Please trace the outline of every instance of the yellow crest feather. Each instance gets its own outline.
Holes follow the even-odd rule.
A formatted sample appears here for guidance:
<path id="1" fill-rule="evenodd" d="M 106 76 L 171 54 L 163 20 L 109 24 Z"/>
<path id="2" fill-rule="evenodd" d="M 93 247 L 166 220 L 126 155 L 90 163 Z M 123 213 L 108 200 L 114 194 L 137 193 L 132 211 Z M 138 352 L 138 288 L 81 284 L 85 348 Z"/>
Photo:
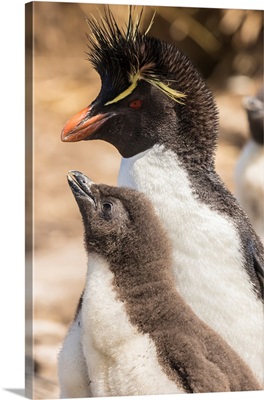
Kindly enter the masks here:
<path id="1" fill-rule="evenodd" d="M 112 100 L 108 101 L 105 105 L 105 106 L 108 105 L 115 103 L 121 100 L 126 97 L 134 91 L 138 83 L 139 79 L 139 75 L 138 73 L 133 76 L 133 75 L 130 76 L 130 80 L 131 84 L 126 90 L 121 93 L 116 97 Z"/>
<path id="2" fill-rule="evenodd" d="M 179 100 L 185 98 L 186 96 L 185 94 L 170 87 L 162 82 L 150 79 L 144 79 L 148 82 L 158 88 L 172 99 L 180 104 L 184 105 L 184 101 L 183 100 Z"/>
<path id="3" fill-rule="evenodd" d="M 139 80 L 142 79 L 156 87 L 172 99 L 180 104 L 184 105 L 184 103 L 183 99 L 187 96 L 185 94 L 172 88 L 164 83 L 155 79 L 148 78 L 143 75 L 140 74 L 140 72 L 136 72 L 138 73 L 131 74 L 130 79 L 131 84 L 128 88 L 113 99 L 104 104 L 106 105 L 105 106 L 115 103 L 123 99 L 129 95 L 134 91 L 137 86 Z"/>

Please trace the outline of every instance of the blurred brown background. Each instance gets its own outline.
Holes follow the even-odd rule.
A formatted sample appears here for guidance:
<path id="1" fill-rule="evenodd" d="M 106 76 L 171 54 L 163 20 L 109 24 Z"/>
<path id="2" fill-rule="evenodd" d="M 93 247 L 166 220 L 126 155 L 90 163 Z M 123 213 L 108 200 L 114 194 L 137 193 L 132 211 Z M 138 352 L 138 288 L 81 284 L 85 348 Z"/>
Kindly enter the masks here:
<path id="1" fill-rule="evenodd" d="M 27 181 L 30 185 L 30 162 L 31 144 L 33 151 L 33 219 L 34 257 L 33 262 L 34 344 L 34 363 L 36 374 L 34 392 L 34 398 L 59 398 L 56 361 L 59 348 L 70 322 L 84 284 L 86 268 L 86 256 L 83 246 L 81 217 L 66 180 L 66 174 L 70 169 L 80 170 L 97 182 L 116 184 L 120 161 L 119 153 L 110 145 L 104 142 L 61 143 L 60 132 L 67 119 L 86 106 L 96 97 L 100 88 L 100 78 L 91 68 L 86 58 L 86 35 L 89 30 L 84 18 L 92 13 L 98 17 L 99 11 L 104 12 L 102 5 L 70 3 L 40 2 L 33 4 L 33 30 L 27 23 L 26 31 L 28 55 L 33 44 L 33 141 L 27 140 Z M 206 78 L 215 95 L 220 113 L 220 135 L 216 163 L 217 170 L 230 190 L 234 191 L 234 167 L 242 148 L 248 137 L 248 126 L 246 116 L 240 101 L 244 95 L 254 95 L 263 78 L 263 11 L 154 7 L 145 7 L 142 27 L 147 26 L 154 12 L 156 16 L 150 34 L 170 42 L 175 42 L 179 48 L 189 56 Z M 125 23 L 128 12 L 127 6 L 112 6 L 112 11 L 121 25 Z M 28 233 L 27 251 L 30 259 L 30 238 Z M 30 57 L 27 57 L 27 69 L 30 73 Z M 30 211 L 30 200 L 26 206 Z M 31 90 L 28 80 L 27 91 Z M 26 222 L 30 223 L 29 213 Z"/>

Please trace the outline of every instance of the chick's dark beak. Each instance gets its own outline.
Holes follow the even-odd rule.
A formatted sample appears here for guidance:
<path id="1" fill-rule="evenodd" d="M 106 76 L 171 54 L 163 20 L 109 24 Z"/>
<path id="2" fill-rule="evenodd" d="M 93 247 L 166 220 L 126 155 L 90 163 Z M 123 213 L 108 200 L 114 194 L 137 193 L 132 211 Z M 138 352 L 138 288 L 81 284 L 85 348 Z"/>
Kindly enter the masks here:
<path id="1" fill-rule="evenodd" d="M 63 128 L 61 135 L 61 140 L 64 142 L 75 142 L 85 140 L 98 130 L 106 121 L 114 115 L 114 113 L 100 113 L 94 116 L 90 116 L 90 111 L 92 107 L 88 106 L 69 119 Z"/>
<path id="2" fill-rule="evenodd" d="M 68 182 L 71 189 L 76 200 L 81 197 L 86 199 L 91 202 L 95 207 L 96 205 L 96 200 L 94 195 L 90 187 L 94 184 L 92 180 L 91 180 L 86 176 L 80 172 L 78 171 L 69 171 L 68 175 L 67 176 Z"/>

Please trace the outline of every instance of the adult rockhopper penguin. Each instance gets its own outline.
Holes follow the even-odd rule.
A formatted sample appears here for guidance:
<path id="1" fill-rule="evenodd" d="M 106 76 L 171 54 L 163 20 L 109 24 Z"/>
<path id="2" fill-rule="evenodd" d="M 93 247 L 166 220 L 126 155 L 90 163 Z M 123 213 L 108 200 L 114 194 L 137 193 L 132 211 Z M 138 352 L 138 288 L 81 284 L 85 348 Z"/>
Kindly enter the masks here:
<path id="1" fill-rule="evenodd" d="M 171 240 L 173 248 L 175 283 L 180 294 L 199 317 L 223 337 L 251 368 L 260 383 L 264 385 L 264 361 L 263 270 L 263 247 L 244 212 L 216 173 L 214 163 L 218 132 L 218 115 L 213 96 L 200 74 L 188 58 L 174 46 L 140 32 L 140 17 L 135 23 L 131 13 L 125 30 L 119 28 L 111 12 L 107 11 L 99 24 L 93 18 L 88 22 L 91 28 L 89 57 L 92 64 L 100 75 L 102 84 L 98 97 L 90 105 L 68 121 L 62 130 L 62 140 L 66 142 L 101 139 L 113 144 L 123 156 L 119 176 L 119 185 L 131 187 L 143 192 L 149 197 Z"/>

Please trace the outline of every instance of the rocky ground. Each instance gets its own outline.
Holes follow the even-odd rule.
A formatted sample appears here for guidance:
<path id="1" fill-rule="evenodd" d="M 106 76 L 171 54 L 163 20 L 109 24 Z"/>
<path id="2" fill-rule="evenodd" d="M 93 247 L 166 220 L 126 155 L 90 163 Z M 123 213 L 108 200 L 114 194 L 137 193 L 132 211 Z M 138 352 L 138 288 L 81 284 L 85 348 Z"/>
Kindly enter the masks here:
<path id="1" fill-rule="evenodd" d="M 100 84 L 99 78 L 94 71 L 90 70 L 83 56 L 83 42 L 76 47 L 76 40 L 70 38 L 64 20 L 59 14 L 59 10 L 53 9 L 55 19 L 59 21 L 57 29 L 45 29 L 45 17 L 36 14 L 36 28 L 38 44 L 42 40 L 41 33 L 45 31 L 46 47 L 34 52 L 34 132 L 33 136 L 34 236 L 33 302 L 34 359 L 36 364 L 36 374 L 34 380 L 34 399 L 58 398 L 59 394 L 57 375 L 57 357 L 61 344 L 69 325 L 84 284 L 86 268 L 86 255 L 83 247 L 81 218 L 74 199 L 68 187 L 66 179 L 67 171 L 74 169 L 82 171 L 95 181 L 116 185 L 120 160 L 120 156 L 113 147 L 103 142 L 84 142 L 69 144 L 60 142 L 60 132 L 67 119 L 90 103 L 97 95 Z M 220 112 L 220 136 L 216 159 L 216 169 L 230 190 L 234 192 L 234 168 L 242 147 L 248 137 L 248 129 L 246 116 L 241 106 L 242 95 L 255 93 L 258 82 L 242 77 L 223 82 L 222 88 L 213 81 L 208 83 L 213 87 Z M 76 11 L 78 19 L 81 11 Z M 81 32 L 86 30 L 81 26 Z"/>

